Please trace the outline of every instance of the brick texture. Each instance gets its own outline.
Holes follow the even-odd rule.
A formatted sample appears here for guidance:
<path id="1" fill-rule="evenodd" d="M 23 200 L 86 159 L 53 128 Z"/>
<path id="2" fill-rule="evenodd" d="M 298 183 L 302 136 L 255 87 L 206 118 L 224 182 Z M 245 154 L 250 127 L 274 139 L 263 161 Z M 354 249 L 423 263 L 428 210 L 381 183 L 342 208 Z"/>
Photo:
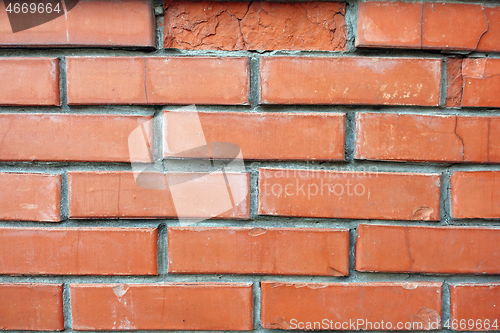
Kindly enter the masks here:
<path id="1" fill-rule="evenodd" d="M 171 283 L 167 284 L 71 284 L 71 305 L 73 310 L 72 320 L 74 329 L 86 331 L 101 330 L 239 330 L 252 330 L 252 284 L 240 283 Z"/>
<path id="2" fill-rule="evenodd" d="M 152 228 L 86 228 L 0 228 L 0 256 L 2 260 L 0 267 L 0 274 L 23 275 L 153 275 L 157 273 L 156 266 L 157 230 Z"/>
<path id="3" fill-rule="evenodd" d="M 315 113 L 287 113 L 267 112 L 263 113 L 231 112 L 199 112 L 195 115 L 191 112 L 181 112 L 163 111 L 164 132 L 163 157 L 175 157 L 208 158 L 208 150 L 194 149 L 200 143 L 200 133 L 191 131 L 199 119 L 203 133 L 202 134 L 206 142 L 227 142 L 237 144 L 241 150 L 241 156 L 246 160 L 344 160 L 344 150 L 345 114 L 335 113 L 331 114 Z M 231 155 L 232 150 L 226 152 L 212 151 L 212 157 L 225 158 L 235 158 L 237 154 Z M 228 129 L 227 123 L 232 124 Z"/>
<path id="4" fill-rule="evenodd" d="M 36 114 L 0 114 L 0 131 L 4 133 L 2 149 L 0 151 L 0 159 L 6 161 L 72 161 L 95 162 L 127 162 L 131 160 L 129 148 L 129 137 L 134 129 L 142 127 L 147 134 L 149 141 L 152 141 L 151 135 L 152 129 L 151 123 L 152 117 L 146 116 L 112 115 Z M 150 152 L 146 151 L 132 156 L 134 162 L 151 162 L 152 157 Z"/>
<path id="5" fill-rule="evenodd" d="M 5 2 L 0 3 L 0 46 L 35 47 L 59 46 L 70 47 L 79 47 L 83 46 L 94 47 L 107 47 L 128 46 L 155 47 L 154 30 L 155 21 L 149 1 L 143 0 L 101 1 L 97 0 L 81 0 L 79 1 L 70 1 L 64 6 L 60 6 L 60 13 L 58 17 L 46 23 L 24 30 L 13 33 L 5 7 Z M 56 2 L 52 2 L 55 9 Z M 72 6 L 76 2 L 76 6 Z"/>
<path id="6" fill-rule="evenodd" d="M 390 272 L 428 273 L 441 274 L 500 274 L 500 251 L 498 245 L 500 241 L 500 229 L 490 228 L 456 227 L 395 226 L 383 225 L 367 225 L 363 224 L 357 227 L 356 256 L 355 269 L 359 271 Z"/>
<path id="7" fill-rule="evenodd" d="M 398 282 L 388 283 L 289 283 L 265 281 L 261 283 L 262 293 L 262 307 L 261 318 L 262 326 L 267 329 L 324 330 L 387 330 L 389 323 L 393 329 L 405 330 L 404 324 L 408 323 L 413 330 L 424 329 L 439 329 L 439 320 L 441 316 L 441 283 L 422 282 L 402 283 Z M 380 326 L 382 321 L 386 322 L 384 327 Z M 401 323 L 402 327 L 398 329 L 397 323 Z"/>
<path id="8" fill-rule="evenodd" d="M 0 298 L 2 301 L 0 304 L 0 327 L 4 330 L 25 330 L 48 331 L 61 331 L 64 329 L 63 306 L 63 289 L 62 284 L 46 284 L 24 283 L 0 283 Z"/>
<path id="9" fill-rule="evenodd" d="M 66 61 L 67 67 L 68 104 L 76 105 L 87 104 L 205 104 L 248 104 L 249 81 L 248 64 L 247 58 L 185 57 L 68 57 Z"/>
<path id="10" fill-rule="evenodd" d="M 201 50 L 207 49 L 228 50 L 310 50 L 343 51 L 347 50 L 346 41 L 347 37 L 345 19 L 345 4 L 337 2 L 277 3 L 263 2 L 215 2 L 165 1 L 164 48 L 192 49 Z"/>
<path id="11" fill-rule="evenodd" d="M 260 78 L 261 102 L 265 104 L 355 104 L 412 105 L 439 106 L 441 73 L 441 60 L 435 59 L 337 57 L 332 58 L 322 57 L 262 57 L 260 64 Z"/>
<path id="12" fill-rule="evenodd" d="M 340 172 L 324 170 L 271 169 L 265 168 L 259 168 L 259 184 L 258 213 L 264 215 L 310 217 L 365 219 L 422 220 L 437 220 L 439 216 L 439 210 L 440 174 L 432 174 L 369 172 Z"/>
<path id="13" fill-rule="evenodd" d="M 0 105 L 60 105 L 59 88 L 59 62 L 57 58 L 27 57 L 2 57 L 0 60 L 0 77 L 3 77 L 0 81 Z"/>
<path id="14" fill-rule="evenodd" d="M 0 173 L 0 220 L 31 221 L 37 221 L 56 222 L 61 220 L 60 211 L 61 189 L 61 176 L 52 174 L 3 173 Z"/>
<path id="15" fill-rule="evenodd" d="M 226 228 L 174 227 L 168 229 L 169 257 L 169 272 L 178 273 L 237 274 L 308 275 L 341 276 L 348 275 L 349 265 L 349 234 L 347 229 L 320 229 L 302 228 L 298 229 L 288 228 Z"/>

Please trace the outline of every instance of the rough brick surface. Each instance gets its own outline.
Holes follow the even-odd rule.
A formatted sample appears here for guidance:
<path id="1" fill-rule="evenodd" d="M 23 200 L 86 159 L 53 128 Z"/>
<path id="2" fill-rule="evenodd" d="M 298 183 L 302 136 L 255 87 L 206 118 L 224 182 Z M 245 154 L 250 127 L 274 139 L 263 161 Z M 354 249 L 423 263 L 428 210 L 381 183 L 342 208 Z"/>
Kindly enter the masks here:
<path id="1" fill-rule="evenodd" d="M 0 283 L 0 327 L 4 330 L 25 330 L 48 331 L 60 331 L 64 329 L 63 306 L 63 289 L 62 284 L 43 284 L 21 283 Z"/>
<path id="2" fill-rule="evenodd" d="M 2 57 L 0 60 L 0 90 L 0 105 L 60 105 L 59 90 L 59 61 L 55 58 L 27 57 Z"/>
<path id="3" fill-rule="evenodd" d="M 248 104 L 249 81 L 248 58 L 185 57 L 68 57 L 66 61 L 67 71 L 68 99 L 69 104 L 183 104 Z"/>
<path id="4" fill-rule="evenodd" d="M 381 2 L 369 1 L 359 3 L 356 46 L 365 47 L 396 47 L 418 49 L 475 50 L 482 52 L 495 52 L 500 51 L 500 22 L 498 18 L 500 14 L 500 7 L 494 7 L 490 8 L 477 4 L 439 3 L 425 3 Z"/>
<path id="5" fill-rule="evenodd" d="M 271 329 L 320 330 L 379 330 L 390 331 L 387 325 L 391 324 L 392 330 L 398 329 L 397 324 L 404 325 L 398 330 L 405 330 L 404 324 L 409 323 L 414 330 L 439 328 L 439 322 L 441 315 L 441 283 L 426 283 L 422 282 L 402 283 L 397 282 L 389 283 L 293 283 L 265 281 L 261 283 L 262 293 L 262 304 L 261 321 L 264 328 Z M 382 320 L 386 326 L 380 327 Z M 375 321 L 379 326 L 374 327 Z"/>
<path id="6" fill-rule="evenodd" d="M 260 80 L 261 102 L 267 104 L 365 104 L 437 106 L 439 104 L 441 75 L 441 59 L 406 58 L 328 57 L 263 57 L 260 61 Z"/>
<path id="7" fill-rule="evenodd" d="M 500 172 L 496 171 L 479 171 L 475 172 L 457 172 L 453 173 L 450 180 L 451 192 L 451 202 L 452 216 L 455 218 L 483 218 L 487 219 L 500 218 L 500 189 L 497 184 L 500 182 Z"/>
<path id="8" fill-rule="evenodd" d="M 451 327 L 455 330 L 462 331 L 498 331 L 500 315 L 500 284 L 496 283 L 480 284 L 466 283 L 464 284 L 454 284 L 450 285 L 450 310 L 451 316 L 450 320 L 452 325 L 456 323 L 456 327 Z"/>
<path id="9" fill-rule="evenodd" d="M 227 181 L 222 173 L 170 173 L 165 175 L 157 173 L 145 173 L 137 174 L 137 180 L 132 172 L 68 172 L 69 192 L 69 214 L 71 218 L 207 218 L 211 217 L 249 219 L 249 174 L 239 173 L 226 173 Z"/>
<path id="10" fill-rule="evenodd" d="M 446 107 L 460 107 L 462 102 L 463 91 L 462 64 L 462 59 L 456 58 L 447 58 L 447 66 L 446 79 L 447 83 L 446 100 Z"/>
<path id="11" fill-rule="evenodd" d="M 462 106 L 479 107 L 500 107 L 500 94 L 497 93 L 500 89 L 500 59 L 489 59 L 483 58 L 481 59 L 464 59 L 462 64 L 463 86 L 463 93 Z"/>
<path id="12" fill-rule="evenodd" d="M 265 2 L 216 2 L 165 1 L 164 48 L 235 50 L 310 50 L 343 51 L 347 49 L 346 44 L 345 4 L 336 2 L 277 3 Z"/>
<path id="13" fill-rule="evenodd" d="M 335 218 L 368 219 L 417 220 L 437 220 L 439 216 L 439 210 L 440 174 L 369 172 L 343 172 L 323 170 L 275 169 L 259 168 L 259 192 L 258 213 L 262 215 Z"/>
<path id="14" fill-rule="evenodd" d="M 2 140 L 3 144 L 0 150 L 0 160 L 9 161 L 74 161 L 97 162 L 131 162 L 131 157 L 129 149 L 129 135 L 137 128 L 143 128 L 148 137 L 148 141 L 152 141 L 151 135 L 152 127 L 152 116 L 107 115 L 52 114 L 0 114 L 0 132 L 5 133 Z M 133 162 L 150 162 L 152 158 L 151 152 L 146 151 L 133 155 Z"/>
<path id="15" fill-rule="evenodd" d="M 500 269 L 500 229 L 489 228 L 457 227 L 394 226 L 384 225 L 369 225 L 361 224 L 357 229 L 355 269 L 359 271 L 390 272 L 428 273 L 439 274 L 500 274 Z"/>
<path id="16" fill-rule="evenodd" d="M 87 331 L 100 330 L 231 330 L 252 330 L 252 284 L 240 283 L 170 283 L 168 284 L 71 284 L 71 293 L 72 320 L 74 329 Z"/>
<path id="17" fill-rule="evenodd" d="M 500 121 L 498 117 L 436 116 L 405 114 L 358 113 L 356 119 L 356 148 L 355 157 L 359 159 L 411 161 L 450 162 L 469 162 L 484 163 L 492 161 L 499 161 L 497 155 L 490 159 L 492 148 L 500 145 L 495 134 L 491 134 L 490 126 L 491 120 L 496 123 Z"/>
<path id="18" fill-rule="evenodd" d="M 66 13 L 67 6 L 61 9 L 60 16 L 51 21 L 26 30 L 13 33 L 3 0 L 0 4 L 0 46 L 33 47 L 62 46 L 77 47 L 82 46 L 97 47 L 136 46 L 155 47 L 154 28 L 155 24 L 151 6 L 147 0 L 124 0 L 118 1 L 81 0 L 72 2 L 78 3 Z"/>
<path id="19" fill-rule="evenodd" d="M 0 220 L 31 221 L 42 221 L 53 222 L 60 221 L 61 176 L 52 174 L 5 173 L 0 173 Z"/>
<path id="20" fill-rule="evenodd" d="M 237 144 L 241 150 L 241 156 L 246 160 L 344 160 L 344 150 L 345 114 L 335 113 L 326 114 L 322 113 L 296 113 L 260 112 L 256 113 L 240 112 L 199 112 L 195 114 L 191 112 L 175 112 L 163 111 L 164 129 L 163 157 L 170 157 L 180 156 L 195 158 L 208 158 L 208 150 L 193 149 L 199 145 L 201 134 L 207 142 L 227 142 Z M 236 158 L 229 153 L 219 152 L 211 152 L 221 158 Z M 193 131 L 199 118 L 203 132 Z"/>
<path id="21" fill-rule="evenodd" d="M 348 275 L 349 267 L 349 232 L 345 229 L 329 229 L 303 228 L 299 229 L 287 228 L 211 228 L 193 227 L 189 228 L 176 227 L 168 229 L 169 258 L 169 272 L 178 273 L 245 274 L 304 275 L 343 276 Z"/>
<path id="22" fill-rule="evenodd" d="M 152 228 L 85 228 L 0 228 L 0 256 L 2 260 L 0 267 L 0 274 L 27 275 L 151 275 L 157 274 L 156 252 L 157 248 L 157 230 Z"/>

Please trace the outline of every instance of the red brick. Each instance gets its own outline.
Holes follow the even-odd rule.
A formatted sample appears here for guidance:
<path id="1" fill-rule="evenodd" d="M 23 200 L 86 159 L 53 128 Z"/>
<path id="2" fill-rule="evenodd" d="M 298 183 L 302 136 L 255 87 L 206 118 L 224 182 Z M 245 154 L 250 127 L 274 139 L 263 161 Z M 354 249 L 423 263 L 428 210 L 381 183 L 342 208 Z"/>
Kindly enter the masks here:
<path id="1" fill-rule="evenodd" d="M 454 330 L 463 331 L 498 331 L 500 319 L 500 284 L 496 283 L 490 283 L 486 284 L 456 284 L 450 285 L 450 323 Z"/>
<path id="2" fill-rule="evenodd" d="M 64 329 L 63 305 L 62 293 L 63 289 L 62 284 L 44 284 L 22 283 L 0 283 L 0 322 L 0 327 L 4 330 L 25 330 L 48 331 L 60 331 Z"/>
<path id="3" fill-rule="evenodd" d="M 439 105 L 441 78 L 441 59 L 407 58 L 328 57 L 262 57 L 260 65 L 261 102 L 268 104 L 329 104 L 412 105 L 435 106 Z"/>
<path id="4" fill-rule="evenodd" d="M 310 50 L 343 51 L 347 50 L 346 43 L 345 4 L 336 2 L 279 3 L 257 2 L 217 2 L 203 1 L 199 2 L 183 1 L 164 1 L 165 9 L 164 48 L 193 49 L 244 50 Z"/>
<path id="5" fill-rule="evenodd" d="M 418 3 L 389 2 L 367 1 L 358 4 L 357 25 L 357 34 L 355 42 L 357 47 L 390 47 L 413 48 L 419 48 L 421 44 L 421 35 L 422 15 L 423 3 Z"/>
<path id="6" fill-rule="evenodd" d="M 4 57 L 0 59 L 0 89 L 0 105 L 60 105 L 59 88 L 59 62 L 57 58 L 25 57 Z"/>
<path id="7" fill-rule="evenodd" d="M 0 220 L 35 221 L 42 221 L 53 222 L 60 221 L 61 175 L 47 174 L 5 173 L 0 173 Z"/>
<path id="8" fill-rule="evenodd" d="M 169 273 L 214 274 L 256 274 L 344 276 L 349 275 L 349 233 L 348 229 L 286 228 L 216 228 L 194 227 L 173 227 L 168 229 L 169 261 Z"/>
<path id="9" fill-rule="evenodd" d="M 130 162 L 128 137 L 135 128 L 142 126 L 151 140 L 152 125 L 148 121 L 152 120 L 152 116 L 105 115 L 57 114 L 0 114 L 0 132 L 4 133 L 2 150 L 0 150 L 0 160 L 7 161 L 74 161 L 97 162 Z M 145 152 L 141 155 L 134 155 L 134 162 L 151 162 L 151 155 Z"/>
<path id="10" fill-rule="evenodd" d="M 500 229 L 489 228 L 455 227 L 450 226 L 442 227 L 408 226 L 369 225 L 360 224 L 357 229 L 356 254 L 355 270 L 360 271 L 426 273 L 439 274 L 500 274 Z"/>
<path id="11" fill-rule="evenodd" d="M 163 153 L 164 157 L 171 157 L 175 155 L 196 158 L 207 158 L 208 155 L 199 150 L 189 148 L 198 146 L 201 139 L 198 132 L 193 132 L 194 122 L 199 120 L 203 130 L 203 135 L 206 142 L 230 142 L 239 146 L 244 159 L 259 160 L 344 160 L 344 152 L 345 114 L 337 113 L 289 113 L 267 112 L 196 112 L 198 113 L 164 111 L 163 115 L 164 123 L 164 134 Z M 235 158 L 223 153 L 218 158 Z M 185 135 L 191 131 L 193 135 Z"/>
<path id="12" fill-rule="evenodd" d="M 73 329 L 86 331 L 99 330 L 252 330 L 252 284 L 242 283 L 164 283 L 156 284 L 70 284 Z"/>
<path id="13" fill-rule="evenodd" d="M 479 107 L 500 107 L 500 94 L 497 93 L 500 91 L 500 59 L 493 59 L 481 58 L 479 59 L 464 59 L 462 64 L 463 84 L 463 97 L 462 106 Z"/>
<path id="14" fill-rule="evenodd" d="M 483 163 L 488 162 L 489 140 L 489 133 L 488 129 L 490 118 L 484 117 L 449 116 L 404 114 L 359 113 L 356 119 L 356 158 L 374 160 L 424 161 L 433 162 L 476 162 Z"/>
<path id="15" fill-rule="evenodd" d="M 452 214 L 454 218 L 480 218 L 491 219 L 500 217 L 500 188 L 498 185 L 500 182 L 500 172 L 490 171 L 478 171 L 474 172 L 457 172 L 453 173 L 450 180 L 451 192 L 451 202 Z"/>
<path id="16" fill-rule="evenodd" d="M 448 58 L 446 64 L 447 68 L 446 77 L 447 82 L 446 101 L 446 107 L 460 107 L 462 102 L 463 87 L 462 66 L 462 59 L 456 58 Z"/>
<path id="17" fill-rule="evenodd" d="M 373 172 L 356 172 L 320 170 L 275 169 L 260 168 L 259 173 L 259 194 L 258 213 L 262 215 L 333 218 L 362 219 L 417 220 L 439 220 L 440 174 Z"/>
<path id="18" fill-rule="evenodd" d="M 328 330 L 392 330 L 396 330 L 399 322 L 402 327 L 398 330 L 405 330 L 404 324 L 410 325 L 414 330 L 425 329 L 438 329 L 441 315 L 441 283 L 432 282 L 388 283 L 292 283 L 263 281 L 261 285 L 262 291 L 262 307 L 261 318 L 262 326 L 267 329 Z"/>
<path id="19" fill-rule="evenodd" d="M 2 257 L 2 264 L 0 268 L 0 274 L 24 275 L 157 275 L 157 261 L 156 257 L 157 245 L 157 230 L 152 228 L 96 228 L 86 227 L 84 228 L 0 228 L 0 257 Z"/>
<path id="20" fill-rule="evenodd" d="M 495 52 L 500 50 L 500 7 L 486 7 L 474 4 L 436 3 L 375 2 L 370 1 L 359 3 L 356 46 L 363 47 L 396 47 L 416 49 L 431 49 L 474 50 L 485 52 Z"/>
<path id="21" fill-rule="evenodd" d="M 248 104 L 249 81 L 248 58 L 186 57 L 69 57 L 66 59 L 67 67 L 68 102 L 73 105 L 84 104 L 230 104 Z"/>
<path id="22" fill-rule="evenodd" d="M 154 32 L 154 16 L 149 2 L 145 0 L 123 0 L 119 2 L 91 0 L 79 0 L 77 5 L 65 14 L 61 7 L 61 16 L 53 20 L 29 29 L 13 33 L 7 14 L 4 3 L 0 3 L 0 46 L 39 47 L 54 46 L 75 47 L 87 46 L 91 47 L 132 46 L 155 47 Z"/>
<path id="23" fill-rule="evenodd" d="M 248 219 L 249 215 L 250 204 L 249 191 L 250 182 L 248 173 L 226 173 L 228 183 L 227 184 L 222 173 L 169 173 L 165 175 L 157 173 L 141 173 L 135 181 L 133 172 L 121 171 L 116 172 L 68 172 L 69 192 L 69 214 L 71 218 L 206 218 L 210 217 Z M 151 185 L 167 184 L 169 180 L 176 183 L 166 188 L 151 188 Z M 183 183 L 181 187 L 174 187 L 176 196 L 172 196 L 172 187 Z M 233 199 L 244 198 L 241 202 Z M 228 184 L 232 192 L 228 192 Z"/>

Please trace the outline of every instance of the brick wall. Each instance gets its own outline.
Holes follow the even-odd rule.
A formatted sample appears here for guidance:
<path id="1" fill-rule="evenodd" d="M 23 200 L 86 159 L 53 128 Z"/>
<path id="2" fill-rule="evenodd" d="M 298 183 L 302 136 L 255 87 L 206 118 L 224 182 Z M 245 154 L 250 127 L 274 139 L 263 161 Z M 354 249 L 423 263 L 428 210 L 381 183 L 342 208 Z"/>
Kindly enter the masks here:
<path id="1" fill-rule="evenodd" d="M 179 330 L 183 331 L 368 330 L 500 331 L 500 23 L 500 1 L 398 2 L 348 0 L 344 2 L 227 2 L 120 0 L 65 1 L 65 15 L 13 34 L 6 10 L 8 0 L 0 4 L 0 330 L 69 331 Z"/>

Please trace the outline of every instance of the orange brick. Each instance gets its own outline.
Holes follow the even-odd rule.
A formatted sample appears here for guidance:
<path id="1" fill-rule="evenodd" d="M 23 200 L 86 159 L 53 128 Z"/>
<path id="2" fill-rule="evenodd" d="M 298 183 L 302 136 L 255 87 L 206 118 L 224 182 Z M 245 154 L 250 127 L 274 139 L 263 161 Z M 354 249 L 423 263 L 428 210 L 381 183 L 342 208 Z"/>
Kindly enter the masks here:
<path id="1" fill-rule="evenodd" d="M 207 142 L 226 142 L 233 143 L 239 146 L 244 159 L 257 160 L 344 160 L 344 150 L 345 114 L 335 113 L 308 113 L 234 112 L 197 112 L 197 118 L 193 118 L 193 112 L 182 112 L 164 111 L 163 115 L 164 123 L 164 157 L 179 156 L 197 158 L 208 158 L 202 151 L 188 148 L 196 146 L 200 139 L 199 135 L 187 135 L 194 126 L 193 121 L 199 119 L 203 130 L 202 134 Z M 235 158 L 225 153 L 215 152 L 219 158 Z"/>
<path id="2" fill-rule="evenodd" d="M 496 283 L 490 283 L 486 284 L 456 284 L 450 285 L 450 325 L 454 330 L 461 331 L 498 331 L 500 323 L 500 284 Z"/>
<path id="3" fill-rule="evenodd" d="M 82 331 L 105 330 L 242 330 L 252 330 L 252 284 L 242 283 L 164 283 L 160 284 L 70 284 L 73 329 Z"/>
<path id="4" fill-rule="evenodd" d="M 500 229 L 488 228 L 456 227 L 397 226 L 379 225 L 367 225 L 363 224 L 357 227 L 356 256 L 355 269 L 360 271 L 426 273 L 439 274 L 500 274 L 500 250 L 498 246 L 500 239 Z"/>
<path id="5" fill-rule="evenodd" d="M 157 230 L 152 228 L 96 228 L 86 227 L 84 228 L 0 228 L 0 254 L 2 261 L 0 268 L 0 274 L 24 275 L 157 275 L 156 251 L 157 245 Z"/>
<path id="6" fill-rule="evenodd" d="M 173 227 L 168 229 L 169 261 L 169 273 L 242 274 L 306 275 L 343 276 L 349 275 L 349 233 L 348 229 L 286 228 L 227 228 Z"/>
<path id="7" fill-rule="evenodd" d="M 412 105 L 435 106 L 439 105 L 441 77 L 441 59 L 405 58 L 332 57 L 262 57 L 260 65 L 260 78 L 261 102 L 267 104 L 327 104 Z"/>
<path id="8" fill-rule="evenodd" d="M 344 172 L 325 170 L 276 169 L 260 168 L 259 173 L 259 194 L 258 213 L 262 215 L 269 215 L 305 217 L 364 219 L 415 220 L 439 220 L 440 174 L 373 172 Z"/>
<path id="9" fill-rule="evenodd" d="M 135 181 L 133 172 L 119 171 L 117 172 L 68 172 L 69 192 L 69 213 L 71 218 L 207 218 L 211 217 L 248 219 L 249 215 L 250 204 L 249 191 L 250 182 L 248 173 L 226 173 L 227 184 L 222 173 L 170 173 L 166 175 L 157 173 L 142 173 Z M 152 187 L 161 184 L 167 184 L 172 181 L 171 186 L 166 188 Z M 244 198 L 241 202 L 234 201 L 235 198 Z M 173 186 L 176 195 L 172 195 Z M 231 192 L 228 191 L 229 183 Z"/>
<path id="10" fill-rule="evenodd" d="M 467 107 L 500 107 L 500 94 L 497 93 L 500 89 L 500 59 L 492 59 L 482 58 L 480 59 L 464 59 L 462 63 L 463 87 L 463 95 L 462 106 Z"/>
<path id="11" fill-rule="evenodd" d="M 4 57 L 0 59 L 0 89 L 0 105 L 60 105 L 59 88 L 59 62 L 57 58 L 23 57 Z"/>
<path id="12" fill-rule="evenodd" d="M 42 221 L 53 222 L 60 221 L 61 175 L 47 174 L 5 173 L 0 173 L 0 220 L 35 221 Z"/>
<path id="13" fill-rule="evenodd" d="M 66 59 L 67 67 L 68 102 L 73 105 L 84 104 L 228 104 L 248 104 L 249 81 L 248 58 L 184 57 L 69 57 Z"/>
<path id="14" fill-rule="evenodd" d="M 48 331 L 62 331 L 64 328 L 63 305 L 63 289 L 62 284 L 45 284 L 23 283 L 0 283 L 0 322 L 0 327 L 4 330 L 25 330 Z"/>
<path id="15" fill-rule="evenodd" d="M 128 137 L 134 129 L 142 125 L 148 134 L 151 142 L 152 125 L 146 121 L 152 120 L 152 116 L 104 115 L 58 114 L 0 114 L 0 132 L 6 133 L 3 137 L 3 148 L 0 152 L 0 160 L 7 161 L 74 161 L 97 162 L 130 162 Z M 140 156 L 134 154 L 134 162 L 151 162 L 151 155 L 145 152 Z"/>
<path id="16" fill-rule="evenodd" d="M 66 13 L 61 7 L 60 16 L 46 23 L 21 31 L 13 33 L 7 14 L 4 3 L 0 3 L 0 45 L 5 46 L 34 47 L 58 46 L 71 47 L 79 47 L 83 46 L 96 47 L 134 46 L 155 47 L 154 30 L 155 22 L 151 6 L 147 0 L 123 0 L 119 2 L 90 0 L 71 1 L 78 4 Z M 69 2 L 65 8 L 69 8 Z"/>
<path id="17" fill-rule="evenodd" d="M 447 67 L 446 78 L 447 82 L 446 101 L 446 107 L 461 107 L 463 92 L 462 62 L 462 59 L 458 58 L 451 58 L 451 57 L 447 59 Z"/>
<path id="18" fill-rule="evenodd" d="M 183 1 L 164 1 L 165 10 L 164 43 L 164 48 L 235 50 L 310 50 L 343 51 L 347 49 L 346 44 L 345 4 L 336 2 L 275 3 L 257 1 L 252 3 L 244 2 L 219 2 L 205 1 L 201 2 Z"/>
<path id="19" fill-rule="evenodd" d="M 262 281 L 261 285 L 262 291 L 262 303 L 261 318 L 262 326 L 267 329 L 306 330 L 347 330 L 351 331 L 360 330 L 406 330 L 439 329 L 441 313 L 441 283 L 432 282 L 386 283 L 294 283 Z M 410 326 L 405 328 L 405 324 Z"/>
<path id="20" fill-rule="evenodd" d="M 500 187 L 497 185 L 500 181 L 500 172 L 490 171 L 479 171 L 475 172 L 457 172 L 453 173 L 450 180 L 451 190 L 451 202 L 452 214 L 454 218 L 480 218 L 491 219 L 500 217 Z"/>
<path id="21" fill-rule="evenodd" d="M 489 148 L 489 117 L 481 117 L 449 116 L 402 114 L 359 113 L 356 118 L 356 158 L 374 160 L 424 161 L 433 162 L 476 162 L 483 163 L 488 162 Z"/>
<path id="22" fill-rule="evenodd" d="M 500 7 L 485 7 L 481 5 L 473 4 L 443 3 L 414 3 L 369 1 L 358 4 L 358 17 L 356 47 L 378 47 L 424 49 L 476 50 L 482 52 L 495 52 L 500 50 L 500 40 L 499 36 L 500 28 Z"/>

